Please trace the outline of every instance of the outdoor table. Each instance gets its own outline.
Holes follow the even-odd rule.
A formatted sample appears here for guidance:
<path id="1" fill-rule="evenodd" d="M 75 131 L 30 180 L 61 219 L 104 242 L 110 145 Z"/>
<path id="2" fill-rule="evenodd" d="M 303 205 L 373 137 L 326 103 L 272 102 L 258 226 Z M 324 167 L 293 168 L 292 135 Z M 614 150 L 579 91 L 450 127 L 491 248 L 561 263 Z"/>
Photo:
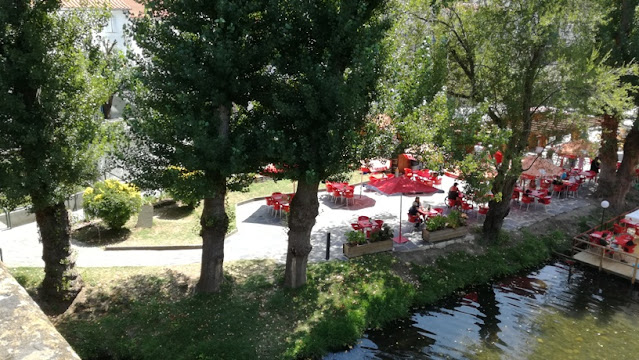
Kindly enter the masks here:
<path id="1" fill-rule="evenodd" d="M 605 236 L 605 240 L 608 241 L 610 241 L 611 240 L 613 236 L 611 232 L 609 231 L 596 231 L 592 233 L 591 232 L 590 237 L 595 239 L 600 240 Z"/>
<path id="2" fill-rule="evenodd" d="M 431 209 L 426 211 L 426 216 L 429 218 L 441 215 L 442 214 L 438 211 L 434 209 Z"/>
<path id="3" fill-rule="evenodd" d="M 623 248 L 626 244 L 628 242 L 631 240 L 633 240 L 633 236 L 632 236 L 628 234 L 621 234 L 617 236 L 616 236 L 613 242 Z"/>

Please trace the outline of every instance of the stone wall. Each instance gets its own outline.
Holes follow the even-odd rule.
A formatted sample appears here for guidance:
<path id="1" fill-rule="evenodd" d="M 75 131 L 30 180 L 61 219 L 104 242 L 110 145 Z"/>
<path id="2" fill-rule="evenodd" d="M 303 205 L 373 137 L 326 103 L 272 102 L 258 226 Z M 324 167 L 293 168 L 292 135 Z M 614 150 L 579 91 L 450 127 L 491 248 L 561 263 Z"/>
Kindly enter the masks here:
<path id="1" fill-rule="evenodd" d="M 42 311 L 25 290 L 9 273 L 0 261 L 0 359 L 42 359 L 53 360 L 80 359 L 65 339 L 61 336 Z"/>

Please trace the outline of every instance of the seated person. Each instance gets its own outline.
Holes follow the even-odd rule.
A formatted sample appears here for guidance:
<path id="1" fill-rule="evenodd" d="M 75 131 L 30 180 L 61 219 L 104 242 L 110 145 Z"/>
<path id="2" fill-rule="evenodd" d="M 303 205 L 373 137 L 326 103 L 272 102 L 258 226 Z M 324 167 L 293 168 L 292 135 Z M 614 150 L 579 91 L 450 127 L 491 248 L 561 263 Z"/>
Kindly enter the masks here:
<path id="1" fill-rule="evenodd" d="M 568 179 L 568 175 L 566 171 L 567 170 L 563 170 L 562 175 L 561 173 L 560 178 L 562 181 Z"/>
<path id="2" fill-rule="evenodd" d="M 456 181 L 451 187 L 449 190 L 447 198 L 454 201 L 455 206 L 459 206 L 463 203 L 462 202 L 459 189 L 457 188 L 458 184 Z"/>
<path id="3" fill-rule="evenodd" d="M 415 202 L 418 204 L 418 211 L 421 216 L 422 216 L 425 220 L 428 214 L 426 210 L 425 211 L 422 205 L 421 206 L 421 201 L 419 197 L 416 197 L 414 201 Z"/>
<path id="4" fill-rule="evenodd" d="M 527 195 L 531 193 L 532 191 L 536 190 L 536 184 L 535 180 L 530 180 L 529 184 L 526 190 L 525 189 L 525 194 Z"/>
<path id="5" fill-rule="evenodd" d="M 418 202 L 413 202 L 412 206 L 411 207 L 408 212 L 409 215 L 411 216 L 415 216 L 417 217 L 417 221 L 415 223 L 415 227 L 419 227 L 421 224 L 423 220 L 422 219 L 420 216 L 420 206 Z"/>
<path id="6" fill-rule="evenodd" d="M 563 185 L 563 181 L 561 180 L 560 176 L 557 176 L 552 182 L 553 185 Z"/>

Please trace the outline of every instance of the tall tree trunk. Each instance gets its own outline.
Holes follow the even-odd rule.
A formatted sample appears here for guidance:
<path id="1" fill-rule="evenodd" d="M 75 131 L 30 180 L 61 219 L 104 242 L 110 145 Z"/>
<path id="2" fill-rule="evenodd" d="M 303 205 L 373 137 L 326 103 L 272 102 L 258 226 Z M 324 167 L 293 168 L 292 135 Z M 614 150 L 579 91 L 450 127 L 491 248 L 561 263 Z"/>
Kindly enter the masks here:
<path id="1" fill-rule="evenodd" d="M 506 176 L 502 182 L 495 181 L 492 192 L 495 194 L 502 192 L 502 200 L 498 202 L 494 200 L 489 201 L 489 210 L 486 216 L 483 226 L 483 232 L 484 238 L 490 241 L 496 240 L 503 225 L 504 219 L 508 214 L 510 210 L 511 197 L 517 181 L 517 177 L 511 176 Z"/>
<path id="2" fill-rule="evenodd" d="M 107 102 L 102 105 L 104 119 L 110 119 L 111 117 L 111 111 L 113 103 L 114 95 L 112 93 Z"/>
<path id="3" fill-rule="evenodd" d="M 632 128 L 626 137 L 623 150 L 623 158 L 619 170 L 617 171 L 615 179 L 616 183 L 613 188 L 612 194 L 608 197 L 612 208 L 622 211 L 625 198 L 636 175 L 635 170 L 636 167 L 639 162 L 639 120 L 636 120 Z"/>
<path id="4" fill-rule="evenodd" d="M 598 179 L 598 186 L 595 196 L 608 199 L 617 191 L 614 187 L 616 182 L 616 175 L 617 153 L 618 146 L 617 137 L 619 122 L 618 117 L 606 114 L 603 116 L 602 127 L 602 138 L 601 147 L 599 153 L 601 164 Z"/>
<path id="5" fill-rule="evenodd" d="M 202 293 L 211 293 L 218 292 L 223 281 L 224 242 L 229 223 L 229 220 L 225 210 L 226 182 L 226 177 L 220 174 L 209 174 L 211 181 L 211 186 L 212 196 L 204 199 L 204 205 L 200 221 L 201 227 L 201 234 L 203 241 L 201 270 L 200 279 L 196 287 L 196 291 Z M 221 105 L 214 111 L 219 120 L 217 131 L 218 138 L 223 141 L 227 141 L 229 136 L 230 108 L 230 104 L 226 105 Z"/>
<path id="6" fill-rule="evenodd" d="M 40 289 L 40 294 L 45 302 L 52 304 L 68 302 L 74 299 L 83 286 L 81 278 L 74 268 L 75 260 L 72 255 L 70 240 L 70 226 L 67 211 L 62 201 L 55 205 L 35 210 L 36 220 L 40 233 L 43 246 L 43 258 L 45 265 L 45 276 Z"/>
<path id="7" fill-rule="evenodd" d="M 225 208 L 226 182 L 224 178 L 216 180 L 213 197 L 205 198 L 200 222 L 201 226 L 201 230 L 200 234 L 203 240 L 202 255 L 201 272 L 199 281 L 196 287 L 196 291 L 202 293 L 211 293 L 218 292 L 223 281 L 224 242 L 229 223 L 229 219 L 226 213 Z"/>
<path id="8" fill-rule="evenodd" d="M 303 177 L 299 180 L 297 191 L 291 203 L 289 221 L 288 246 L 285 275 L 285 287 L 292 288 L 297 288 L 304 285 L 307 280 L 306 272 L 307 268 L 308 256 L 312 248 L 310 241 L 311 232 L 316 220 L 318 213 L 319 202 L 317 196 L 319 182 L 308 183 Z"/>

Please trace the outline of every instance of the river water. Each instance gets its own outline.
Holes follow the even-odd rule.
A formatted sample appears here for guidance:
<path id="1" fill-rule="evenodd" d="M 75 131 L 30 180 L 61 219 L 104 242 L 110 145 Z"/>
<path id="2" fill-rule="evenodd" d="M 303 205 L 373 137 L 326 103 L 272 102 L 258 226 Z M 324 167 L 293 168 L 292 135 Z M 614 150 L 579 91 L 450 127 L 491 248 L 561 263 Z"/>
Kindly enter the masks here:
<path id="1" fill-rule="evenodd" d="M 447 299 L 435 306 L 418 311 L 408 319 L 395 322 L 381 330 L 369 331 L 350 351 L 328 354 L 324 360 L 363 359 L 558 359 L 639 359 L 639 291 L 626 280 L 592 270 L 573 267 L 572 271 L 564 262 L 555 262 L 525 276 L 511 277 L 495 283 L 473 288 L 458 296 Z"/>

